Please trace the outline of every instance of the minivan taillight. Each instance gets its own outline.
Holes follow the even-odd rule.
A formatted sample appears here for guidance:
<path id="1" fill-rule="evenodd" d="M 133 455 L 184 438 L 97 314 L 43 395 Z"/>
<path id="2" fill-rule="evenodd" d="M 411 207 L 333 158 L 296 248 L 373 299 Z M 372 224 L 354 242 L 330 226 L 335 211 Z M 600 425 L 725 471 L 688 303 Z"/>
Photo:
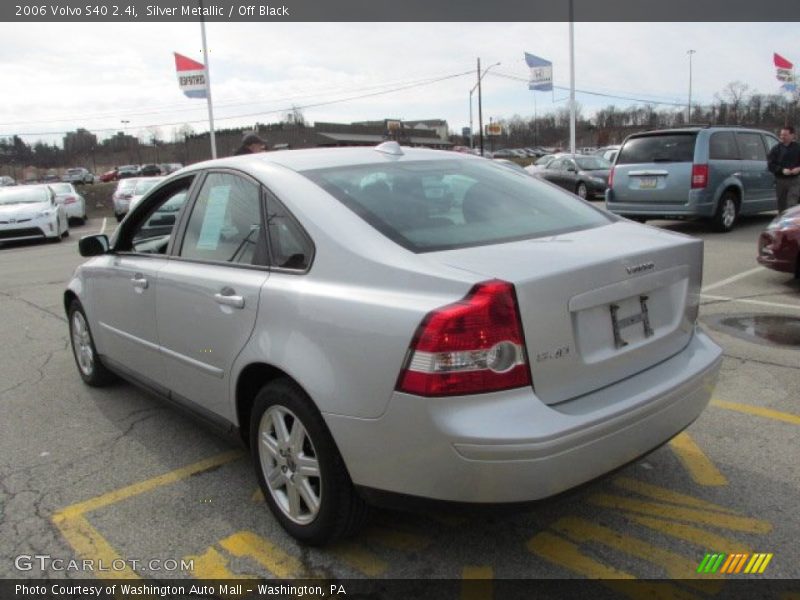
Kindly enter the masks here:
<path id="1" fill-rule="evenodd" d="M 607 186 L 610 190 L 613 186 L 614 173 L 615 169 L 613 165 L 610 169 L 608 179 Z"/>
<path id="2" fill-rule="evenodd" d="M 435 310 L 426 315 L 412 340 L 403 368 L 398 379 L 397 390 L 421 396 L 446 396 L 482 393 L 532 385 L 521 322 L 514 288 L 512 284 L 497 279 L 476 284 L 462 300 Z"/>
<path id="3" fill-rule="evenodd" d="M 692 168 L 691 185 L 691 189 L 704 188 L 708 185 L 708 164 L 693 164 Z"/>

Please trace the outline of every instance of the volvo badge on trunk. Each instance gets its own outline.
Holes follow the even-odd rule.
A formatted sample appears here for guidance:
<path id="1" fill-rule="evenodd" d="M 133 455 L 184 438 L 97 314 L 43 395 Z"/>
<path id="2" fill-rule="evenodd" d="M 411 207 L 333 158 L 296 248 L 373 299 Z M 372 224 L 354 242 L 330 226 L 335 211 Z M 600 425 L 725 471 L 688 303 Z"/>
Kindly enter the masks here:
<path id="1" fill-rule="evenodd" d="M 654 262 L 648 262 L 644 263 L 625 267 L 628 274 L 631 275 L 653 270 L 656 268 Z"/>

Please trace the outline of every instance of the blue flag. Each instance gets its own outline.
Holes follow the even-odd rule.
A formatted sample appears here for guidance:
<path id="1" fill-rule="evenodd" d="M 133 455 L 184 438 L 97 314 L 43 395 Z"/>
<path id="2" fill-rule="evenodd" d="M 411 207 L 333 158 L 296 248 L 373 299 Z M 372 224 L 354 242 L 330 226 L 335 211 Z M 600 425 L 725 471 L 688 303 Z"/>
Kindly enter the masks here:
<path id="1" fill-rule="evenodd" d="M 526 62 L 530 69 L 529 90 L 540 91 L 552 91 L 552 62 L 525 52 L 525 58 Z"/>

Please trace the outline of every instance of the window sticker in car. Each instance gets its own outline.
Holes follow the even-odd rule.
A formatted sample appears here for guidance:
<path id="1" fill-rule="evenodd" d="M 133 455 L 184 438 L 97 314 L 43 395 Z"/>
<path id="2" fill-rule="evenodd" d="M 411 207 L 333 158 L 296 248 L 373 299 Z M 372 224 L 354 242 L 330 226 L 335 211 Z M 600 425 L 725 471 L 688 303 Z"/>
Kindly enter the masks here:
<path id="1" fill-rule="evenodd" d="M 218 186 L 211 188 L 200 234 L 196 247 L 197 249 L 208 250 L 215 250 L 218 245 L 223 227 L 225 223 L 225 219 L 230 192 L 230 186 Z"/>

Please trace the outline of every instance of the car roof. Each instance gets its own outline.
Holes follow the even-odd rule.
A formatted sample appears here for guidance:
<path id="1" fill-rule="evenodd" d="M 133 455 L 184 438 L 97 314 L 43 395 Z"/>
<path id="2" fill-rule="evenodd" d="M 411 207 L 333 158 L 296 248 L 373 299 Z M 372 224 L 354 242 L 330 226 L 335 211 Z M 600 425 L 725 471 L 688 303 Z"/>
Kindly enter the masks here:
<path id="1" fill-rule="evenodd" d="M 440 150 L 400 147 L 402 155 L 388 154 L 377 147 L 348 147 L 287 150 L 275 151 L 231 157 L 194 164 L 188 169 L 193 170 L 218 166 L 240 167 L 247 165 L 254 167 L 268 163 L 276 164 L 294 171 L 299 171 L 367 164 L 424 160 L 486 160 L 470 154 Z"/>

